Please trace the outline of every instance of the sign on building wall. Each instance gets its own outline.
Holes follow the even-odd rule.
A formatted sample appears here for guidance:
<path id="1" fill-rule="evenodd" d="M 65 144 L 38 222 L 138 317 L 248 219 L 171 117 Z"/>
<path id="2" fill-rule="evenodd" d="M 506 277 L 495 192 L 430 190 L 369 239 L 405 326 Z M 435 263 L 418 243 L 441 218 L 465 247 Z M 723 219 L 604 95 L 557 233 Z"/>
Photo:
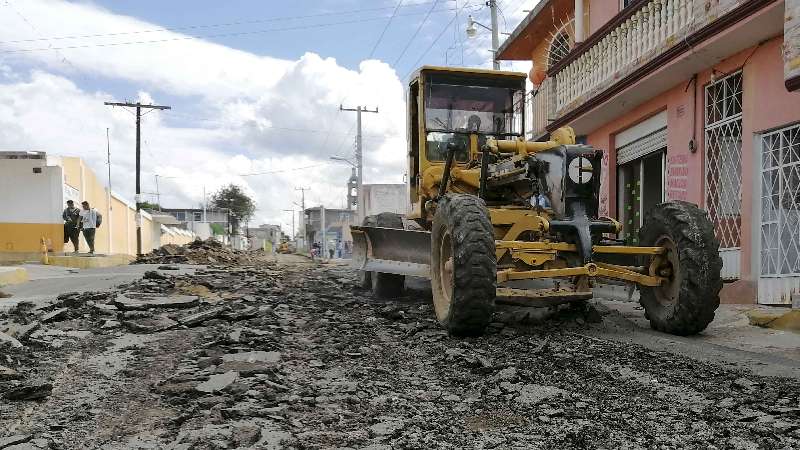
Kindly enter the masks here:
<path id="1" fill-rule="evenodd" d="M 785 7 L 784 38 L 784 61 L 785 81 L 787 89 L 791 91 L 800 91 L 800 0 L 785 0 Z"/>
<path id="2" fill-rule="evenodd" d="M 688 182 L 688 172 L 689 168 L 688 161 L 688 155 L 684 154 L 680 155 L 670 155 L 667 162 L 668 166 L 667 195 L 667 200 L 679 200 L 686 201 L 688 197 L 688 192 L 687 188 Z"/>

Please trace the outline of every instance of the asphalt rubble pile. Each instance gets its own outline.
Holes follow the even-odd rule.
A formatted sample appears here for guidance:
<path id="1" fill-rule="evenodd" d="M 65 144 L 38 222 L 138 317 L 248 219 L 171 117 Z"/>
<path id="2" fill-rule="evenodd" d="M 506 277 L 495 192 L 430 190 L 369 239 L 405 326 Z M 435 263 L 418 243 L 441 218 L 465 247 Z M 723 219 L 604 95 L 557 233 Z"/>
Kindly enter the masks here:
<path id="1" fill-rule="evenodd" d="M 0 407 L 0 430 L 27 404 L 46 403 L 47 413 L 0 436 L 0 449 L 5 439 L 23 441 L 31 448 L 63 448 L 84 447 L 202 449 L 253 448 L 326 449 L 330 448 L 401 449 L 434 448 L 800 448 L 800 385 L 796 380 L 763 378 L 735 369 L 589 336 L 598 311 L 573 307 L 539 324 L 521 309 L 500 309 L 484 337 L 450 338 L 436 323 L 427 295 L 414 291 L 392 301 L 376 301 L 356 285 L 354 273 L 344 266 L 309 264 L 282 266 L 262 261 L 257 264 L 217 264 L 184 275 L 157 269 L 111 293 L 64 294 L 44 308 L 22 305 L 0 317 L 0 330 L 7 329 L 0 351 L 0 394 L 12 409 Z M 78 369 L 92 366 L 98 357 L 113 362 L 92 379 L 80 372 L 64 383 L 63 359 L 79 350 Z M 101 391 L 89 403 L 79 390 Z"/>
<path id="2" fill-rule="evenodd" d="M 220 242 L 212 238 L 204 240 L 198 239 L 184 246 L 172 244 L 167 244 L 147 254 L 137 257 L 135 263 L 142 264 L 194 264 L 203 265 L 210 264 L 253 263 L 253 253 L 259 253 L 255 251 L 238 251 L 225 246 Z"/>

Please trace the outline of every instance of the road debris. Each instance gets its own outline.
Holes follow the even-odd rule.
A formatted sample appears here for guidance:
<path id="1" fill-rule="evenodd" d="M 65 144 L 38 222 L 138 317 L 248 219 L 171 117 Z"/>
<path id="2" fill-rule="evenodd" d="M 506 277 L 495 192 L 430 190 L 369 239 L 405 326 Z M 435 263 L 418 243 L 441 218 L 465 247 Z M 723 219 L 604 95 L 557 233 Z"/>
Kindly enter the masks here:
<path id="1" fill-rule="evenodd" d="M 135 263 L 144 264 L 161 264 L 160 270 L 180 270 L 175 264 L 213 264 L 252 263 L 253 259 L 250 252 L 237 251 L 226 247 L 219 241 L 210 238 L 206 240 L 198 239 L 185 246 L 179 246 L 172 244 L 167 244 L 147 254 L 138 257 Z"/>
<path id="2" fill-rule="evenodd" d="M 253 263 L 217 263 L 185 273 L 163 270 L 105 293 L 64 294 L 45 306 L 22 305 L 0 315 L 0 330 L 40 324 L 17 344 L 0 336 L 0 396 L 17 400 L 0 402 L 0 431 L 0 438 L 22 435 L 51 448 L 305 448 L 796 448 L 800 446 L 800 383 L 794 379 L 764 378 L 739 369 L 590 336 L 593 324 L 579 311 L 568 310 L 539 325 L 513 320 L 514 314 L 501 311 L 483 338 L 451 339 L 435 321 L 429 298 L 415 290 L 402 298 L 379 302 L 359 287 L 354 273 L 344 266 L 314 264 L 300 258 L 279 264 L 252 254 Z"/>

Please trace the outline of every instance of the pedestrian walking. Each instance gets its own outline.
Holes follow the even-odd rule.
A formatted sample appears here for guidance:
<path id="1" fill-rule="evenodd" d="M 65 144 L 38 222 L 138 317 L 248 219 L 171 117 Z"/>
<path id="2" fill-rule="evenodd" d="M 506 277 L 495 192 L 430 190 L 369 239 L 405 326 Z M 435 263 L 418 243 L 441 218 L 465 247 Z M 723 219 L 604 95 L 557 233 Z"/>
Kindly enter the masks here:
<path id="1" fill-rule="evenodd" d="M 100 213 L 98 213 L 96 209 L 91 208 L 88 201 L 82 201 L 82 209 L 80 212 L 80 226 L 83 232 L 84 237 L 89 247 L 89 254 L 94 254 L 95 247 L 94 246 L 96 229 L 102 224 L 102 217 Z"/>
<path id="2" fill-rule="evenodd" d="M 73 200 L 67 200 L 67 206 L 62 213 L 62 218 L 64 222 L 64 244 L 71 242 L 74 249 L 74 253 L 78 253 L 79 249 L 79 241 L 80 231 L 79 227 L 80 223 L 80 210 L 74 206 Z"/>

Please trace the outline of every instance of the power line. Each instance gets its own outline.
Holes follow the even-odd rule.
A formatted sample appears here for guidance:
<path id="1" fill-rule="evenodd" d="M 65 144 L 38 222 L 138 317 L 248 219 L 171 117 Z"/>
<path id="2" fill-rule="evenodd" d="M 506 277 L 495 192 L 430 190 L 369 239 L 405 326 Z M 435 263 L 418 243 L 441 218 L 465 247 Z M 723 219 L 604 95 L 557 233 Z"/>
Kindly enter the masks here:
<path id="1" fill-rule="evenodd" d="M 382 40 L 392 21 L 395 16 L 402 5 L 403 0 L 399 0 L 392 14 L 388 20 L 386 25 L 383 29 L 378 39 L 375 43 L 367 59 L 371 59 L 378 46 Z M 434 6 L 438 0 L 434 0 Z"/>
<path id="2" fill-rule="evenodd" d="M 38 29 L 34 26 L 32 22 L 30 21 L 17 9 L 7 0 L 6 0 L 5 5 L 13 10 L 29 27 L 33 30 L 35 34 L 41 36 L 41 34 Z M 77 71 L 77 68 L 69 61 L 65 55 L 56 48 L 52 48 L 51 44 L 48 49 L 54 50 L 57 55 L 61 57 L 62 61 L 73 69 Z"/>
<path id="3" fill-rule="evenodd" d="M 374 8 L 364 8 L 356 10 L 351 10 L 304 15 L 294 16 L 287 16 L 263 19 L 231 22 L 181 26 L 182 27 L 168 27 L 122 32 L 59 36 L 45 37 L 41 37 L 34 39 L 24 39 L 5 41 L 0 41 L 0 44 L 21 43 L 30 42 L 62 40 L 118 36 L 177 31 L 196 29 L 218 28 L 230 26 L 247 25 L 281 21 L 354 14 L 391 9 L 394 7 L 376 7 Z M 413 3 L 404 5 L 404 7 L 410 7 L 427 5 L 435 2 L 431 1 Z M 4 2 L 10 6 L 8 0 Z"/>
<path id="4" fill-rule="evenodd" d="M 408 49 L 413 41 L 419 33 L 422 28 L 427 21 L 431 13 L 432 13 L 438 2 L 438 0 L 434 1 L 432 5 L 414 33 L 410 38 L 403 49 L 401 53 L 394 62 L 393 66 L 396 66 L 405 54 Z"/>
<path id="5" fill-rule="evenodd" d="M 328 27 L 368 22 L 382 20 L 386 18 L 385 16 L 378 17 L 364 18 L 344 21 L 295 26 L 257 30 L 202 35 L 190 36 L 183 36 L 170 38 L 147 40 L 103 43 L 95 43 L 75 45 L 70 45 L 59 47 L 31 48 L 0 51 L 0 54 L 6 54 L 25 53 L 41 51 L 77 49 L 85 48 L 106 47 L 161 43 L 201 39 L 242 36 L 284 31 L 289 31 Z M 396 15 L 396 17 L 406 17 L 420 15 L 423 13 L 416 12 Z M 427 14 L 452 11 L 454 9 L 450 8 L 433 11 L 431 9 Z"/>
<path id="6" fill-rule="evenodd" d="M 427 54 L 455 21 L 455 15 L 442 29 L 436 38 L 432 41 L 430 45 L 420 56 L 411 67 L 408 73 L 403 78 L 407 79 L 410 74 L 415 70 L 420 62 Z M 465 3 L 461 8 L 462 11 L 469 3 Z"/>

